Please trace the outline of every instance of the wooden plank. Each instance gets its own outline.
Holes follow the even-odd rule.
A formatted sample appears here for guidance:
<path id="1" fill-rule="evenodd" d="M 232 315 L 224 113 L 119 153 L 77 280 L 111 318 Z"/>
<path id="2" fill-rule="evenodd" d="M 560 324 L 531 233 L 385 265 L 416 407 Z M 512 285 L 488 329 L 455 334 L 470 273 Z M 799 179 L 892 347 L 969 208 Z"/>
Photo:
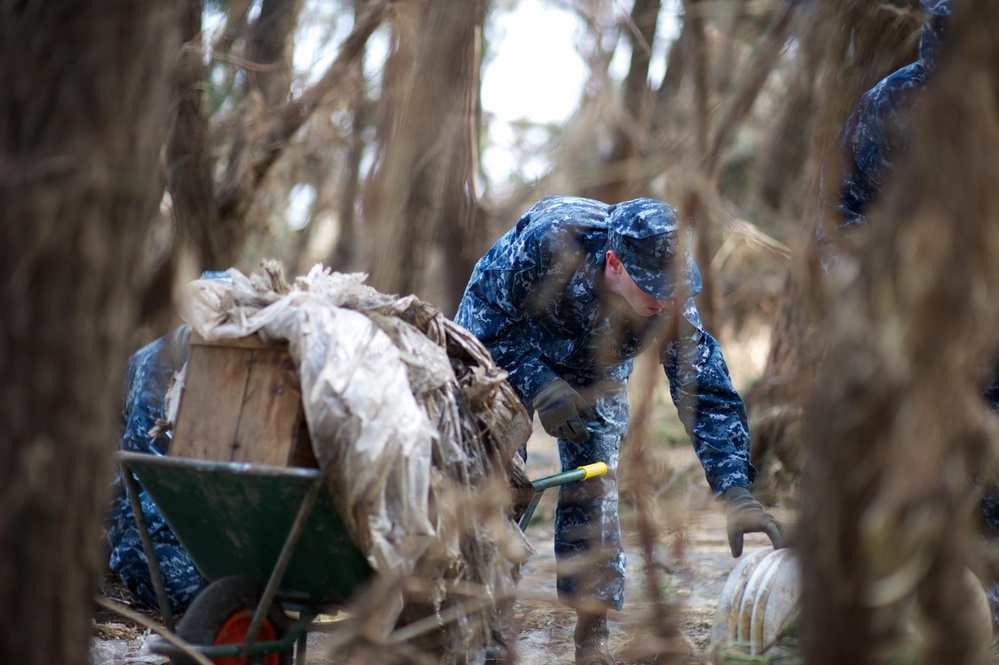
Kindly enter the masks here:
<path id="1" fill-rule="evenodd" d="M 287 344 L 264 344 L 255 335 L 240 339 L 209 342 L 192 333 L 186 380 L 170 450 L 171 455 L 207 460 L 283 466 L 317 467 L 302 409 L 300 386 L 296 368 L 288 353 Z"/>
<path id="2" fill-rule="evenodd" d="M 243 350 L 248 356 L 248 373 L 242 398 L 242 407 L 233 443 L 230 461 L 281 466 L 287 465 L 297 439 L 301 398 L 297 372 L 294 364 L 286 350 L 268 349 Z"/>
<path id="3" fill-rule="evenodd" d="M 216 346 L 191 345 L 188 360 L 184 387 L 172 441 L 169 447 L 169 455 L 215 461 L 229 461 L 242 410 L 242 400 L 249 372 L 245 349 Z"/>
<path id="4" fill-rule="evenodd" d="M 191 329 L 189 340 L 191 347 L 196 345 L 235 348 L 258 349 L 287 349 L 287 341 L 264 342 L 256 333 L 239 338 L 231 338 L 216 340 L 207 340 L 195 331 Z"/>

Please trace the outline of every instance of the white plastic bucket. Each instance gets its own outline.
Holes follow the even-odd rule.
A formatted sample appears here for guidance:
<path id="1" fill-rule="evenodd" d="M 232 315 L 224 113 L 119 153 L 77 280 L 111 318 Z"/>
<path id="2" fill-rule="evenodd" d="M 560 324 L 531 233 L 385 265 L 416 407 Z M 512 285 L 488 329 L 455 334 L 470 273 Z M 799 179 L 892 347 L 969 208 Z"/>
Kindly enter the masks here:
<path id="1" fill-rule="evenodd" d="M 800 565 L 794 552 L 789 549 L 774 551 L 770 546 L 750 552 L 741 557 L 729 575 L 720 596 L 711 631 L 711 646 L 737 643 L 748 649 L 750 654 L 758 655 L 775 643 L 797 618 L 801 584 Z M 985 590 L 976 576 L 968 569 L 965 580 L 969 586 L 969 596 L 974 604 L 976 620 L 975 633 L 985 645 L 991 640 L 993 629 L 991 613 Z M 915 615 L 908 619 L 915 628 Z"/>

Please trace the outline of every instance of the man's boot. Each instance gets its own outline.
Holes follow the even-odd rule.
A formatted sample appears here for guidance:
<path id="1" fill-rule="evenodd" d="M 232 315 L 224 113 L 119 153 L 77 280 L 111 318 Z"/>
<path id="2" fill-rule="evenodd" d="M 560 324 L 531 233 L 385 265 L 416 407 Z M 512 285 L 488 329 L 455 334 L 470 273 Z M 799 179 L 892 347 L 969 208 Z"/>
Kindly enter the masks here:
<path id="1" fill-rule="evenodd" d="M 512 661 L 509 648 L 505 638 L 501 632 L 495 629 L 491 631 L 491 643 L 485 648 L 484 665 L 509 665 Z"/>
<path id="2" fill-rule="evenodd" d="M 576 628 L 574 633 L 575 651 L 575 665 L 616 665 L 610 654 L 608 642 L 609 636 L 606 613 L 591 614 L 578 611 Z"/>

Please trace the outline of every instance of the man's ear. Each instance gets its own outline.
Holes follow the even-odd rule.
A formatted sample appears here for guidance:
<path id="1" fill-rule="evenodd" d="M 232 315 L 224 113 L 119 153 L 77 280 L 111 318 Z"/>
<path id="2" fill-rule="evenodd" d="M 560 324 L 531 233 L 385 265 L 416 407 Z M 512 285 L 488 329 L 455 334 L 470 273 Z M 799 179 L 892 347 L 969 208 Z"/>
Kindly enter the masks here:
<path id="1" fill-rule="evenodd" d="M 621 274 L 623 271 L 623 265 L 620 259 L 612 249 L 608 249 L 605 256 L 607 268 L 614 276 Z"/>

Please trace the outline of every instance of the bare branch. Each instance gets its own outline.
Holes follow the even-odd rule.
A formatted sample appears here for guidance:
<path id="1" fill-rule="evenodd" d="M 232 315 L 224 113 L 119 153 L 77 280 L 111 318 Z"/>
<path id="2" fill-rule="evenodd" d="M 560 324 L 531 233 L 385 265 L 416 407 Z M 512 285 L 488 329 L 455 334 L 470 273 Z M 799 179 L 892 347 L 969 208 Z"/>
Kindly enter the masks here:
<path id="1" fill-rule="evenodd" d="M 115 613 L 147 629 L 156 633 L 163 639 L 179 649 L 199 665 L 212 665 L 212 661 L 186 643 L 165 627 L 141 614 L 133 611 L 124 605 L 115 602 L 101 596 L 96 596 L 94 601 L 97 605 Z"/>
<path id="2" fill-rule="evenodd" d="M 728 108 L 723 118 L 705 157 L 708 172 L 712 173 L 717 169 L 723 149 L 730 135 L 748 114 L 778 60 L 786 42 L 799 0 L 789 0 L 783 11 L 766 35 L 751 64 L 746 81 Z"/>
<path id="3" fill-rule="evenodd" d="M 260 134 L 266 137 L 261 146 L 260 153 L 250 165 L 232 169 L 220 188 L 218 207 L 221 217 L 227 219 L 237 217 L 248 208 L 253 191 L 285 149 L 289 140 L 317 108 L 319 108 L 350 74 L 354 62 L 360 57 L 369 38 L 382 23 L 397 0 L 380 0 L 371 3 L 359 18 L 350 35 L 345 39 L 335 60 L 322 78 L 297 99 L 288 102 L 275 110 L 268 127 Z M 238 164 L 240 160 L 240 152 L 248 152 L 249 145 L 234 147 L 233 163 Z"/>

